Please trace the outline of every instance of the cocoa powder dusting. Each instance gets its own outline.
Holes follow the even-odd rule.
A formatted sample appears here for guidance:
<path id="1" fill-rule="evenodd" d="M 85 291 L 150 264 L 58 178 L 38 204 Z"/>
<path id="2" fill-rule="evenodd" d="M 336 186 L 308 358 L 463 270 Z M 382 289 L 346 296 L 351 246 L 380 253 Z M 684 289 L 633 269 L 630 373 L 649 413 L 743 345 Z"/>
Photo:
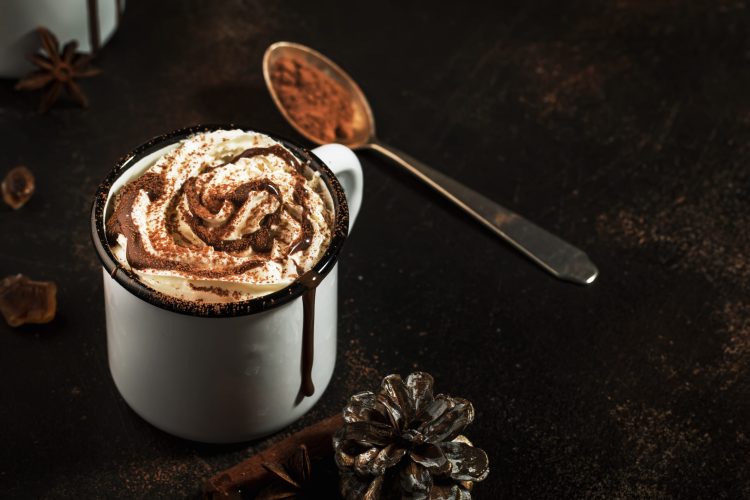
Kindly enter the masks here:
<path id="1" fill-rule="evenodd" d="M 663 497 L 670 491 L 663 481 L 664 477 L 685 477 L 695 473 L 692 464 L 701 463 L 718 448 L 747 450 L 746 423 L 739 419 L 712 419 L 719 409 L 745 400 L 750 365 L 750 304 L 742 299 L 750 289 L 750 269 L 746 250 L 750 242 L 750 233 L 742 229 L 750 225 L 746 187 L 749 179 L 746 169 L 730 167 L 724 169 L 706 161 L 706 168 L 698 164 L 691 175 L 701 174 L 706 180 L 701 184 L 679 182 L 679 186 L 658 186 L 634 199 L 618 202 L 596 219 L 599 236 L 629 252 L 629 262 L 658 269 L 665 283 L 676 274 L 707 290 L 699 306 L 663 301 L 664 314 L 671 316 L 669 334 L 656 334 L 658 328 L 647 325 L 654 333 L 640 348 L 652 369 L 647 385 L 641 378 L 621 382 L 608 398 L 612 403 L 610 417 L 624 436 L 623 450 L 631 460 L 620 470 L 622 489 L 640 487 L 650 490 L 634 491 L 632 496 Z M 677 108 L 666 110 L 665 128 L 669 129 L 679 120 Z M 716 142 L 708 140 L 701 157 L 712 158 L 719 154 Z M 652 141 L 654 151 L 659 151 L 669 138 L 658 136 Z M 688 402 L 698 401 L 705 410 L 697 411 Z M 747 474 L 743 471 L 737 482 L 747 483 Z"/>
<path id="2" fill-rule="evenodd" d="M 310 134 L 326 142 L 340 141 L 345 142 L 353 136 L 353 108 L 347 92 L 340 83 L 320 70 L 293 58 L 282 57 L 274 65 L 271 72 L 271 80 L 274 88 L 285 109 L 294 122 Z"/>
<path id="3" fill-rule="evenodd" d="M 196 285 L 192 283 L 188 283 L 188 286 L 193 290 L 197 291 L 201 291 L 215 294 L 219 296 L 226 297 L 230 296 L 230 291 L 220 287 L 214 286 L 202 286 Z"/>
<path id="4" fill-rule="evenodd" d="M 378 354 L 370 354 L 364 345 L 356 337 L 349 340 L 345 348 L 341 350 L 344 361 L 343 369 L 337 375 L 337 383 L 342 389 L 345 394 L 351 394 L 360 391 L 364 388 L 376 385 L 380 379 L 384 376 L 385 371 L 381 365 Z"/>

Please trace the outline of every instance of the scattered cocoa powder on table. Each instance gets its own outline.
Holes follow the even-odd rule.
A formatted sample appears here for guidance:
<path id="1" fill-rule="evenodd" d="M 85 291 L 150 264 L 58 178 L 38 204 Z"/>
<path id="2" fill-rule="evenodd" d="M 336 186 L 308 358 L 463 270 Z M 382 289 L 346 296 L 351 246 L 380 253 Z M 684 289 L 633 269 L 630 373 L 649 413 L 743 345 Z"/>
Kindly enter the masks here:
<path id="1" fill-rule="evenodd" d="M 326 142 L 340 141 L 345 142 L 353 136 L 353 107 L 343 86 L 333 78 L 317 68 L 290 57 L 281 57 L 274 63 L 271 73 L 271 82 L 283 106 L 296 124 L 312 135 Z"/>

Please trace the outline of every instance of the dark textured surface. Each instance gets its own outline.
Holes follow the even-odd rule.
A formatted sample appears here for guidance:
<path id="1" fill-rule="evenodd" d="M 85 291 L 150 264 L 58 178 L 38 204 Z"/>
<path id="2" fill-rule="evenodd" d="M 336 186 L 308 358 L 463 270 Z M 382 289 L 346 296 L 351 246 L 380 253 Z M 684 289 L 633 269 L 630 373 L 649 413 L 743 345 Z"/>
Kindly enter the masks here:
<path id="1" fill-rule="evenodd" d="M 230 446 L 197 445 L 162 434 L 138 418 L 118 395 L 108 374 L 99 266 L 88 235 L 88 211 L 97 185 L 120 155 L 152 136 L 198 122 L 243 122 L 296 138 L 274 108 L 263 86 L 259 63 L 266 45 L 281 38 L 309 44 L 336 60 L 358 80 L 373 105 L 382 138 L 548 228 L 586 250 L 601 269 L 600 279 L 588 289 L 555 281 L 424 188 L 379 159 L 362 154 L 366 180 L 364 205 L 341 260 L 339 359 L 333 382 L 318 406 L 289 430 L 294 430 L 341 409 L 349 393 L 375 385 L 383 374 L 421 369 L 434 373 L 439 390 L 473 400 L 478 417 L 466 434 L 490 455 L 492 473 L 476 490 L 476 498 L 550 497 L 678 497 L 733 498 L 750 496 L 750 261 L 750 171 L 747 165 L 750 134 L 750 18 L 743 1 L 508 2 L 493 9 L 373 4 L 361 15 L 312 2 L 130 1 L 120 30 L 96 62 L 106 73 L 82 84 L 91 99 L 90 110 L 62 104 L 45 117 L 34 114 L 36 96 L 14 93 L 12 81 L 0 81 L 0 170 L 23 162 L 37 174 L 37 194 L 21 211 L 0 210 L 2 275 L 18 272 L 59 282 L 59 315 L 52 325 L 14 329 L 0 325 L 0 489 L 5 497 L 173 497 L 197 495 L 202 479 L 252 453 L 267 442 Z"/>

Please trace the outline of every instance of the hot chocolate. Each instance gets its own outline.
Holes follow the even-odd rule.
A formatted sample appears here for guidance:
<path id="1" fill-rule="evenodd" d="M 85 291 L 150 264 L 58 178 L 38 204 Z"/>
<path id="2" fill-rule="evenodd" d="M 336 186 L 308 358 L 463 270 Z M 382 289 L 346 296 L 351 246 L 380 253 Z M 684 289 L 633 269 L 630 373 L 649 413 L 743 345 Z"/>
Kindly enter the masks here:
<path id="1" fill-rule="evenodd" d="M 216 303 L 247 300 L 282 289 L 311 269 L 324 253 L 332 238 L 333 210 L 329 194 L 321 177 L 280 143 L 263 134 L 238 130 L 218 130 L 195 134 L 152 155 L 148 165 L 139 164 L 140 176 L 131 179 L 115 193 L 110 203 L 112 208 L 106 224 L 107 237 L 113 253 L 122 267 L 133 270 L 144 284 L 166 295 L 189 301 Z"/>
<path id="2" fill-rule="evenodd" d="M 91 212 L 91 228 L 94 247 L 101 258 L 109 366 L 118 390 L 130 406 L 147 421 L 168 432 L 188 439 L 210 442 L 238 442 L 265 436 L 296 420 L 313 406 L 332 379 L 336 356 L 338 304 L 338 258 L 362 199 L 362 170 L 355 153 L 343 146 L 333 143 L 308 151 L 286 140 L 226 125 L 200 125 L 168 133 L 142 144 L 122 158 L 98 188 Z"/>

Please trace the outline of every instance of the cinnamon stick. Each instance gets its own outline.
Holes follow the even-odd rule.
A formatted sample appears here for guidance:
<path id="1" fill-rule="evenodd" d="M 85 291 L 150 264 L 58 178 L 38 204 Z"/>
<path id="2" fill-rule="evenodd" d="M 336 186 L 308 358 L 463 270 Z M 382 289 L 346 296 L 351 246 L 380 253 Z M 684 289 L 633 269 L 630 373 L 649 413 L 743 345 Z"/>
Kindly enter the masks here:
<path id="1" fill-rule="evenodd" d="M 278 463 L 289 457 L 302 443 L 306 446 L 311 457 L 318 457 L 333 453 L 332 437 L 335 432 L 344 425 L 342 414 L 337 414 L 305 428 L 249 458 L 215 475 L 206 481 L 204 488 L 204 499 L 211 499 L 230 498 L 239 488 L 251 490 L 257 488 L 267 480 L 269 474 L 262 464 L 272 462 Z"/>

